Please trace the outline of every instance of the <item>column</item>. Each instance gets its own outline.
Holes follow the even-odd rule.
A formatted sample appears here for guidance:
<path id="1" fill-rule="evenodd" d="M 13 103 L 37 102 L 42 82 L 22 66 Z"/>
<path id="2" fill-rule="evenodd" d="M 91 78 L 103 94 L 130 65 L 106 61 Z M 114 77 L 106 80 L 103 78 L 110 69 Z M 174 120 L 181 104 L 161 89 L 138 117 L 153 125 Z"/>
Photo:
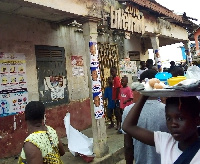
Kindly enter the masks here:
<path id="1" fill-rule="evenodd" d="M 186 55 L 186 64 L 189 66 L 193 65 L 192 64 L 192 57 L 190 51 L 190 41 L 188 40 L 184 42 L 184 46 Z"/>
<path id="2" fill-rule="evenodd" d="M 156 58 L 155 51 L 159 49 L 159 40 L 158 36 L 151 36 L 150 39 L 151 39 L 151 43 L 153 48 L 154 56 L 154 60 Z M 156 63 L 156 65 L 157 65 L 157 64 Z"/>
<path id="3" fill-rule="evenodd" d="M 98 68 L 99 63 L 97 59 L 98 54 L 97 47 L 97 34 L 98 36 L 97 29 L 97 23 L 93 22 L 87 22 L 83 24 L 83 33 L 85 41 L 85 54 L 88 56 L 86 57 L 87 63 L 87 71 L 88 77 L 89 93 L 90 101 L 91 113 L 92 121 L 93 141 L 93 151 L 95 154 L 97 158 L 103 157 L 103 156 L 107 155 L 107 154 L 109 150 L 107 143 L 107 136 L 106 131 L 105 118 L 98 115 L 97 110 L 99 110 L 100 115 L 102 110 L 104 113 L 103 104 L 101 88 L 101 83 L 99 87 L 100 73 L 99 75 L 100 71 Z M 93 85 L 94 87 L 94 82 L 96 86 L 98 85 L 97 89 L 94 90 Z M 95 62 L 91 62 L 92 59 Z M 101 110 L 98 109 L 102 108 Z"/>
<path id="4" fill-rule="evenodd" d="M 199 57 L 200 56 L 199 43 L 198 39 L 199 37 L 199 33 L 195 33 L 197 34 L 194 34 L 195 43 L 196 47 L 196 53 Z"/>
<path id="5" fill-rule="evenodd" d="M 159 51 L 159 39 L 157 35 L 156 36 L 152 36 L 150 37 L 153 49 L 154 55 L 155 64 L 157 67 L 159 72 L 162 72 L 162 61 Z"/>

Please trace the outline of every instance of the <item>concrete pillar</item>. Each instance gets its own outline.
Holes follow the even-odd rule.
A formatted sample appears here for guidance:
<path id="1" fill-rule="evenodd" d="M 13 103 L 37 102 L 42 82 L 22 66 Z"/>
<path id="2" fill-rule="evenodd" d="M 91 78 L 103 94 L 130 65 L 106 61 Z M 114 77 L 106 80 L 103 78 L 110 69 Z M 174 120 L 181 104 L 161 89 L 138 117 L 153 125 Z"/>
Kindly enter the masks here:
<path id="1" fill-rule="evenodd" d="M 85 54 L 88 56 L 86 57 L 87 63 L 87 69 L 88 79 L 89 91 L 90 103 L 91 111 L 92 123 L 93 139 L 94 143 L 93 147 L 93 151 L 95 154 L 97 158 L 103 157 L 104 156 L 108 153 L 109 149 L 107 143 L 107 136 L 106 131 L 105 118 L 95 119 L 94 112 L 94 105 L 92 89 L 92 80 L 90 66 L 90 59 L 91 57 L 89 47 L 89 42 L 96 42 L 97 44 L 97 34 L 98 36 L 97 29 L 97 23 L 93 22 L 87 22 L 83 24 L 83 33 L 85 41 Z"/>
<path id="2" fill-rule="evenodd" d="M 153 48 L 154 56 L 154 61 L 156 57 L 155 54 L 155 50 L 158 50 L 159 48 L 159 40 L 158 36 L 151 36 L 150 39 L 151 39 L 151 43 Z"/>
<path id="3" fill-rule="evenodd" d="M 186 56 L 186 64 L 189 66 L 193 65 L 192 64 L 192 57 L 190 51 L 190 41 L 188 41 L 190 40 L 186 41 L 185 40 L 184 45 Z"/>
<path id="4" fill-rule="evenodd" d="M 194 35 L 195 42 L 196 48 L 196 53 L 199 57 L 200 56 L 199 43 L 198 37 L 199 39 L 200 30 L 198 30 L 199 32 L 196 32 Z"/>
<path id="5" fill-rule="evenodd" d="M 151 36 L 151 38 L 150 36 L 153 49 L 154 55 L 155 64 L 157 67 L 159 72 L 160 72 L 164 71 L 162 69 L 162 61 L 161 54 L 159 52 L 159 39 L 157 35 L 155 36 Z"/>

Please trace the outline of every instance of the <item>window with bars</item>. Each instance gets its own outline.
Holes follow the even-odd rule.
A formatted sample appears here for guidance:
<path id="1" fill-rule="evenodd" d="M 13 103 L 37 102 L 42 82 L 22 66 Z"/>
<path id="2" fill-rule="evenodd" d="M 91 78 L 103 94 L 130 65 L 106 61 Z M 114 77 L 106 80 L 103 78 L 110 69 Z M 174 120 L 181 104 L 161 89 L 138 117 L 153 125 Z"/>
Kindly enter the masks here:
<path id="1" fill-rule="evenodd" d="M 66 65 L 65 52 L 63 47 L 49 46 L 45 46 L 37 45 L 39 46 L 35 46 L 36 62 L 37 74 L 39 97 L 40 101 L 42 101 L 45 105 L 46 106 L 53 106 L 58 105 L 65 104 L 69 102 L 69 96 L 67 82 L 66 76 L 67 77 Z"/>

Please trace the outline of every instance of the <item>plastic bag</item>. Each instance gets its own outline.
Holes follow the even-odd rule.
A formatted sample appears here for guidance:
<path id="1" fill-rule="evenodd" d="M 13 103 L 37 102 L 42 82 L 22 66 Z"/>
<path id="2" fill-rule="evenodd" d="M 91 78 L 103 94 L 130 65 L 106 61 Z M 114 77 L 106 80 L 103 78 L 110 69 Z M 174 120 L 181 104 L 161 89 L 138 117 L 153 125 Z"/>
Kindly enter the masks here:
<path id="1" fill-rule="evenodd" d="M 193 79 L 200 80 L 200 68 L 197 66 L 192 66 L 188 67 L 186 74 L 187 75 L 185 75 L 187 79 Z"/>

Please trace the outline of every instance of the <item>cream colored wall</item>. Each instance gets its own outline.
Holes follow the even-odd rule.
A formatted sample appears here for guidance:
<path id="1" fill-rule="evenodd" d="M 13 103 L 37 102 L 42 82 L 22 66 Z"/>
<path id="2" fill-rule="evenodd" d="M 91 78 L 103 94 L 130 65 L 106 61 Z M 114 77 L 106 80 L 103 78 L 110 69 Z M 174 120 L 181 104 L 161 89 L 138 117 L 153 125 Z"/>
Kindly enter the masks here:
<path id="1" fill-rule="evenodd" d="M 66 0 L 25 0 L 32 3 L 34 3 L 48 7 L 55 9 L 61 10 L 70 13 L 72 13 L 85 16 L 86 15 L 91 15 L 97 17 L 101 16 L 98 10 L 100 7 L 102 2 L 101 1 L 101 0 Z"/>
<path id="2" fill-rule="evenodd" d="M 168 22 L 163 20 L 159 20 L 158 18 L 157 22 L 155 19 L 154 21 L 151 19 L 145 19 L 144 21 L 145 29 L 145 33 L 149 33 L 161 35 L 167 37 L 169 37 L 173 39 L 184 40 L 188 40 L 188 35 L 187 31 L 183 28 L 174 24 L 172 24 Z"/>
<path id="3" fill-rule="evenodd" d="M 111 5 L 117 8 L 120 6 L 119 3 L 113 0 L 80 0 L 41 0 L 26 0 L 26 1 L 53 8 L 72 13 L 85 16 L 86 15 L 91 15 L 97 17 L 101 17 L 101 11 L 105 11 L 109 13 L 110 11 L 110 7 Z M 144 29 L 145 33 L 156 34 L 154 33 L 159 34 L 166 37 L 171 37 L 176 38 L 180 40 L 187 40 L 188 35 L 186 31 L 186 30 L 179 26 L 170 23 L 166 21 L 161 19 L 157 19 L 151 15 L 150 17 L 148 14 L 148 18 L 144 20 Z"/>
<path id="4" fill-rule="evenodd" d="M 129 57 L 128 54 L 129 51 L 139 51 L 140 53 L 141 49 L 141 46 L 140 37 L 134 36 L 136 35 L 131 35 L 131 38 L 129 39 L 124 39 L 124 50 L 125 48 L 124 53 L 125 53 L 125 57 Z"/>
<path id="5" fill-rule="evenodd" d="M 161 43 L 162 42 L 165 41 L 165 45 L 170 45 L 171 43 L 171 41 L 178 42 L 188 40 L 188 35 L 187 31 L 183 28 L 179 26 L 172 24 L 163 20 L 159 20 L 159 18 L 156 22 L 156 18 L 151 17 L 150 19 L 145 19 L 144 21 L 144 25 L 145 31 L 144 35 L 149 41 L 145 43 L 145 47 L 148 48 L 152 47 L 151 44 L 152 44 L 150 38 L 152 36 L 158 35 Z M 145 61 L 149 58 L 149 55 L 147 50 L 146 53 L 143 54 L 141 51 L 141 41 L 140 37 L 143 35 L 136 35 L 132 34 L 130 39 L 125 39 L 124 42 L 125 53 L 125 57 L 128 57 L 128 51 L 140 51 L 140 60 Z M 168 40 L 166 39 L 167 37 L 168 39 Z M 166 40 L 161 40 L 164 39 Z"/>
<path id="6" fill-rule="evenodd" d="M 0 38 L 0 52 L 20 53 L 24 53 L 26 58 L 26 70 L 27 80 L 28 86 L 29 100 L 39 100 L 38 88 L 37 75 L 36 64 L 35 49 L 35 45 L 44 45 L 64 47 L 65 51 L 67 76 L 68 83 L 69 95 L 70 100 L 76 100 L 88 98 L 89 94 L 88 85 L 88 78 L 86 70 L 86 58 L 85 45 L 82 33 L 74 32 L 74 27 L 66 27 L 48 23 L 34 19 L 24 18 L 16 16 L 1 14 L 0 17 L 0 29 L 1 33 Z M 71 55 L 78 55 L 83 56 L 84 64 L 84 71 L 85 75 L 80 77 L 73 77 L 72 74 L 71 59 Z"/>
<path id="7" fill-rule="evenodd" d="M 72 0 L 74 1 L 70 0 L 41 0 L 43 1 L 39 0 L 25 0 L 32 3 L 34 3 L 45 6 L 50 7 L 54 9 L 58 9 L 64 11 L 78 14 L 82 15 L 86 15 L 88 14 L 88 10 L 86 6 L 88 5 L 88 4 L 87 0 Z"/>

